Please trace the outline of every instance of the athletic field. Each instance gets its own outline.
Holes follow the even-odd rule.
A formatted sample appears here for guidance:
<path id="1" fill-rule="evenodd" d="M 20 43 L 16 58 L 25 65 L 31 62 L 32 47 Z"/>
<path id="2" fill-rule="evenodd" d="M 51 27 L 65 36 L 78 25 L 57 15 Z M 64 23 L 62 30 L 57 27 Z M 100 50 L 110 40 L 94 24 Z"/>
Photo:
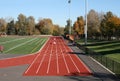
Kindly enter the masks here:
<path id="1" fill-rule="evenodd" d="M 26 36 L 28 37 L 24 36 L 8 36 L 6 37 L 0 37 L 0 45 L 4 47 L 4 49 L 2 53 L 5 54 L 29 54 L 34 53 L 40 50 L 40 49 L 48 39 L 49 38 L 37 36 Z"/>
<path id="2" fill-rule="evenodd" d="M 34 36 L 32 37 L 10 37 L 0 38 L 1 42 L 0 42 L 3 47 L 4 45 L 4 49 L 3 53 L 8 54 L 27 54 L 29 55 L 24 55 L 19 57 L 9 58 L 0 60 L 0 67 L 3 68 L 12 66 L 16 66 L 21 65 L 28 64 L 30 65 L 23 75 L 26 76 L 68 76 L 72 75 L 83 76 L 88 76 L 92 74 L 92 73 L 89 68 L 85 65 L 79 57 L 75 54 L 74 53 L 71 48 L 67 46 L 67 45 L 62 37 L 56 37 L 52 36 L 48 38 L 43 38 Z"/>
<path id="3" fill-rule="evenodd" d="M 13 37 L 8 36 L 6 37 L 2 37 L 0 40 L 0 45 L 4 46 L 4 50 L 3 53 L 0 54 L 0 81 L 117 81 L 115 80 L 116 79 L 109 77 L 113 75 L 105 69 L 103 68 L 97 63 L 87 56 L 82 54 L 82 51 L 75 46 L 74 46 L 70 43 L 69 45 L 62 37 L 48 36 L 50 37 L 32 36 L 23 37 L 17 36 L 11 36 Z M 103 77 L 107 77 L 107 79 L 105 78 Z"/>

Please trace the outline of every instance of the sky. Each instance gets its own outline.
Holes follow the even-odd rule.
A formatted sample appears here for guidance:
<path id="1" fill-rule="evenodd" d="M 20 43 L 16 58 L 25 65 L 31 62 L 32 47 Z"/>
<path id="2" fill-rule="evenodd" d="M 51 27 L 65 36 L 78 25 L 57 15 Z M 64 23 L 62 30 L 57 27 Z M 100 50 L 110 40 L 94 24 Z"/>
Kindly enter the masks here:
<path id="1" fill-rule="evenodd" d="M 63 28 L 66 24 L 66 20 L 68 20 L 70 18 L 72 20 L 72 24 L 76 21 L 77 17 L 82 16 L 86 17 L 85 16 L 85 0 L 71 0 L 71 4 L 68 4 L 68 0 L 0 0 L 0 18 L 7 18 L 11 17 L 15 19 L 16 21 L 18 16 L 21 13 L 25 15 L 26 17 L 33 16 L 35 18 L 36 22 L 37 23 L 39 19 L 44 18 L 48 18 L 52 19 L 53 23 L 54 24 L 58 24 L 59 26 L 63 26 Z M 109 11 L 110 11 L 114 12 L 112 13 L 118 16 L 119 18 L 120 16 L 120 0 L 87 0 L 88 13 L 91 9 L 93 9 L 98 12 L 105 12 L 105 13 Z"/>

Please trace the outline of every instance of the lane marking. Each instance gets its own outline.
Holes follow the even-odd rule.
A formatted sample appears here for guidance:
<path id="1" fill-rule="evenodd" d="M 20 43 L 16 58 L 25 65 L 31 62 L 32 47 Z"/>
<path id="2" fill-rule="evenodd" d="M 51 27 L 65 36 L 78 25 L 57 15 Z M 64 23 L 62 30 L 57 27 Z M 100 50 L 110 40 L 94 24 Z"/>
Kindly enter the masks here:
<path id="1" fill-rule="evenodd" d="M 56 60 L 57 64 L 57 74 L 59 74 L 59 64 L 57 63 L 59 63 L 58 59 L 58 55 L 57 44 L 56 47 L 56 56 L 57 62 Z M 55 39 L 57 42 L 58 43 L 57 39 Z"/>
<path id="2" fill-rule="evenodd" d="M 43 48 L 46 44 L 47 44 L 50 39 L 50 37 L 46 42 L 38 52 L 39 54 L 38 54 L 29 67 L 26 71 L 25 74 L 28 72 L 33 65 L 40 55 L 39 51 L 40 52 Z"/>
<path id="3" fill-rule="evenodd" d="M 80 74 L 80 71 L 74 61 L 70 55 L 69 56 L 72 61 L 74 65 Z"/>
<path id="4" fill-rule="evenodd" d="M 84 64 L 82 60 L 80 60 L 80 58 L 76 55 L 75 55 L 77 58 L 83 65 L 89 72 L 90 73 L 92 73 L 90 69 Z"/>
<path id="5" fill-rule="evenodd" d="M 78 72 L 80 73 L 80 69 L 79 71 L 78 67 L 74 61 L 70 54 L 68 54 L 68 55 L 73 63 Z M 67 46 L 66 48 L 64 45 L 64 47 L 67 51 L 68 53 L 69 51 L 69 47 Z M 74 52 L 71 50 L 70 48 L 70 52 Z M 68 49 L 67 50 L 67 48 L 68 48 Z"/>
<path id="6" fill-rule="evenodd" d="M 47 49 L 46 49 L 41 61 L 40 62 L 40 63 L 37 69 L 36 73 L 37 75 L 39 71 L 43 62 L 44 62 L 45 57 L 47 54 L 47 50 L 48 52 L 49 45 L 47 45 Z"/>
<path id="7" fill-rule="evenodd" d="M 91 71 L 83 62 L 77 55 L 75 55 L 76 57 L 83 65 L 89 72 L 89 73 L 93 73 Z M 69 49 L 73 52 L 73 51 L 70 47 Z"/>
<path id="8" fill-rule="evenodd" d="M 50 58 L 49 56 L 49 61 L 47 69 L 47 75 L 49 73 L 50 65 L 52 55 L 53 45 L 52 43 L 51 49 Z"/>
<path id="9" fill-rule="evenodd" d="M 64 62 L 68 73 L 70 73 L 70 71 L 67 64 L 65 57 L 63 53 L 63 50 L 61 49 L 62 47 L 59 49 L 61 50 Z M 60 41 L 61 43 L 61 47 L 62 45 L 62 41 Z"/>

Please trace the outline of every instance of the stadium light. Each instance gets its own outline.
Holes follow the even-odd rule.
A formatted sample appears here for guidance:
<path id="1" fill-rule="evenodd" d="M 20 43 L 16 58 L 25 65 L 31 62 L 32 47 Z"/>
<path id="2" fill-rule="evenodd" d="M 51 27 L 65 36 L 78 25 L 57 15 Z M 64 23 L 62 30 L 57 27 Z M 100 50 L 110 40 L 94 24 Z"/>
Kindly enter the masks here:
<path id="1" fill-rule="evenodd" d="M 88 23 L 87 16 L 87 0 L 85 0 L 85 21 L 86 19 L 84 31 L 85 37 L 85 45 L 87 45 L 87 21 Z"/>
<path id="2" fill-rule="evenodd" d="M 70 10 L 71 4 L 71 0 L 68 0 L 69 8 L 69 34 L 71 34 L 71 25 L 70 14 Z"/>

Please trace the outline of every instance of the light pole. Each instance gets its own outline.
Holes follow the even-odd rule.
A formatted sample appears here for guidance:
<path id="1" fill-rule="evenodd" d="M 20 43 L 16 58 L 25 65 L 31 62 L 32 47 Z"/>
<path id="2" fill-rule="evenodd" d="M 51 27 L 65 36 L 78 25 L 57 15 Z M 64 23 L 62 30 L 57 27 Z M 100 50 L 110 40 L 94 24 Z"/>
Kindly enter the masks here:
<path id="1" fill-rule="evenodd" d="M 86 19 L 84 31 L 85 37 L 85 45 L 87 45 L 87 0 L 85 0 L 85 21 Z"/>
<path id="2" fill-rule="evenodd" d="M 70 14 L 71 4 L 71 0 L 68 1 L 69 5 L 69 33 L 71 36 L 71 23 Z"/>

